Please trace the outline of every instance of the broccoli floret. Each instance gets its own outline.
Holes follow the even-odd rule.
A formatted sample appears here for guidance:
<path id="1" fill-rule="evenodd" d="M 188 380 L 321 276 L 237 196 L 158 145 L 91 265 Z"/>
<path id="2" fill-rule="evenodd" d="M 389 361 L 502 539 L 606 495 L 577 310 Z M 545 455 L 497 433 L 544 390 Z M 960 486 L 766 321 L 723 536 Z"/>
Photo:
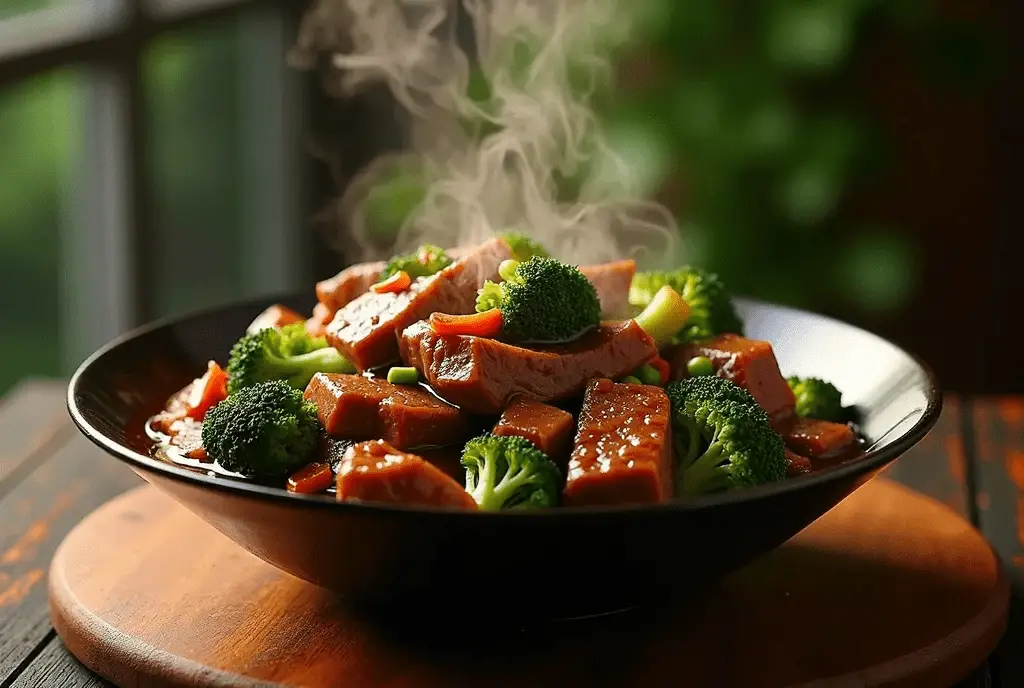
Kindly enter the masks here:
<path id="1" fill-rule="evenodd" d="M 845 419 L 846 413 L 842 404 L 841 393 L 832 383 L 813 377 L 802 378 L 797 376 L 787 378 L 787 383 L 793 392 L 796 399 L 795 412 L 800 416 L 836 422 L 841 422 Z"/>
<path id="2" fill-rule="evenodd" d="M 552 507 L 557 505 L 561 476 L 559 469 L 531 442 L 521 437 L 509 436 L 498 436 L 488 433 L 466 442 L 460 463 L 466 470 L 466 488 L 482 510 L 519 509 L 531 509 Z"/>
<path id="3" fill-rule="evenodd" d="M 577 268 L 550 258 L 535 256 L 527 261 L 519 263 L 509 273 L 510 278 L 500 283 L 486 282 L 478 295 L 476 310 L 482 312 L 495 308 L 500 309 L 503 318 L 502 337 L 511 342 L 558 342 L 572 339 L 600 323 L 601 307 L 595 288 Z"/>
<path id="4" fill-rule="evenodd" d="M 545 247 L 530 237 L 522 233 L 516 232 L 507 232 L 498 235 L 509 245 L 513 259 L 520 261 L 525 261 L 534 256 L 547 257 L 551 256 Z"/>
<path id="5" fill-rule="evenodd" d="M 236 342 L 231 351 L 226 369 L 229 375 L 228 392 L 232 394 L 246 387 L 270 380 L 284 380 L 293 387 L 303 389 L 317 372 L 352 373 L 356 370 L 349 361 L 335 349 L 328 346 L 326 339 L 322 337 L 311 337 L 307 332 L 303 323 L 295 323 L 279 329 L 269 328 L 244 336 Z"/>
<path id="6" fill-rule="evenodd" d="M 743 325 L 737 314 L 728 291 L 718 275 L 690 266 L 685 266 L 673 271 L 638 272 L 632 281 L 629 294 L 629 303 L 640 310 L 648 306 L 662 286 L 668 285 L 681 295 L 690 307 L 690 313 L 685 326 L 675 337 L 675 342 L 687 342 L 706 338 L 723 333 L 743 334 Z"/>
<path id="7" fill-rule="evenodd" d="M 666 390 L 671 403 L 673 435 L 677 462 L 675 478 L 676 495 L 686 497 L 754 486 L 786 478 L 787 464 L 783 440 L 772 427 L 768 416 L 750 394 L 731 381 L 715 376 L 700 376 L 669 384 Z"/>
<path id="8" fill-rule="evenodd" d="M 450 265 L 452 261 L 444 249 L 430 244 L 421 246 L 413 253 L 398 255 L 391 258 L 378 278 L 378 282 L 382 282 L 389 278 L 398 271 L 404 271 L 413 279 L 432 275 Z"/>
<path id="9" fill-rule="evenodd" d="M 208 455 L 226 469 L 250 477 L 268 478 L 281 476 L 311 462 L 315 457 L 321 431 L 316 405 L 303 399 L 303 393 L 282 381 L 267 381 L 240 390 L 210 409 L 205 417 L 202 429 L 202 441 Z"/>

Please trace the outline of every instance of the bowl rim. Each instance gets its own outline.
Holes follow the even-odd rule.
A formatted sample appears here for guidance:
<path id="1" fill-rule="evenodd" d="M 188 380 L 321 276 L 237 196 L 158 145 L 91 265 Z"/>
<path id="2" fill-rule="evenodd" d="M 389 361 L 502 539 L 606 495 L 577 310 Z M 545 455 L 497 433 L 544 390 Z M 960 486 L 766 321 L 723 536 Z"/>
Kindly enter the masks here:
<path id="1" fill-rule="evenodd" d="M 96 350 L 77 367 L 67 385 L 66 402 L 70 417 L 80 432 L 95 445 L 132 468 L 218 492 L 282 502 L 296 508 L 337 509 L 370 514 L 406 514 L 467 518 L 512 519 L 523 520 L 582 517 L 616 514 L 646 515 L 667 511 L 693 511 L 771 498 L 825 483 L 839 482 L 884 467 L 920 441 L 937 422 L 943 406 L 943 397 L 936 377 L 930 366 L 913 353 L 874 333 L 833 317 L 807 310 L 746 297 L 736 297 L 735 301 L 748 307 L 778 309 L 855 329 L 896 349 L 920 368 L 926 383 L 926 406 L 915 424 L 884 447 L 868 451 L 859 458 L 811 473 L 745 489 L 653 504 L 563 507 L 536 511 L 484 511 L 353 501 L 339 501 L 332 496 L 292 493 L 283 488 L 222 476 L 214 476 L 140 453 L 110 438 L 87 421 L 77 399 L 82 378 L 102 359 L 117 349 L 151 332 L 234 309 L 252 308 L 308 298 L 305 294 L 289 292 L 237 300 L 160 318 L 127 331 Z"/>

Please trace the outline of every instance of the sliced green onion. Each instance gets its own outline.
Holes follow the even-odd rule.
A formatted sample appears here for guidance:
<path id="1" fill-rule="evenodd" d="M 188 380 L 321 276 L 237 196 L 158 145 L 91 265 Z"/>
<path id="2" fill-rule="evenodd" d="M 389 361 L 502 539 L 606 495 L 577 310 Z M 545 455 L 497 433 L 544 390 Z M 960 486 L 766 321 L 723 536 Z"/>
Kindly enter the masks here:
<path id="1" fill-rule="evenodd" d="M 708 357 L 702 356 L 698 356 L 690 359 L 687 363 L 687 370 L 690 376 L 694 377 L 698 376 L 713 375 L 714 371 L 713 363 Z"/>
<path id="2" fill-rule="evenodd" d="M 512 259 L 506 259 L 499 264 L 498 272 L 502 279 L 509 282 L 513 277 L 514 274 L 520 263 L 519 261 Z"/>
<path id="3" fill-rule="evenodd" d="M 643 384 L 640 379 L 636 377 L 631 375 L 632 376 L 626 376 L 619 381 L 624 384 Z"/>
<path id="4" fill-rule="evenodd" d="M 660 384 L 661 380 L 661 375 L 654 367 L 648 364 L 645 364 L 638 369 L 635 374 L 643 384 L 656 386 Z"/>
<path id="5" fill-rule="evenodd" d="M 387 382 L 398 385 L 412 385 L 418 383 L 419 379 L 418 372 L 415 367 L 393 367 L 388 370 Z"/>
<path id="6" fill-rule="evenodd" d="M 670 286 L 666 285 L 659 290 L 646 308 L 634 318 L 639 325 L 654 341 L 656 345 L 661 346 L 671 340 L 685 325 L 690 313 L 690 308 L 686 301 L 674 290 Z"/>

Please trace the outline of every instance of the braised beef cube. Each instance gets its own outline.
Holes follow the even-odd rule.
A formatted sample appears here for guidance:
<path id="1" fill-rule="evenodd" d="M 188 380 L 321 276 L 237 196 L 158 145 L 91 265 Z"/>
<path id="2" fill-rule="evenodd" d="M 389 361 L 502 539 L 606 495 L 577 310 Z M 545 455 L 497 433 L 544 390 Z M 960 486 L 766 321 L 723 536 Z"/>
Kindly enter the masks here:
<path id="1" fill-rule="evenodd" d="M 600 301 L 602 312 L 606 318 L 627 317 L 629 313 L 629 305 L 628 298 L 630 286 L 636 271 L 636 262 L 630 259 L 608 263 L 585 266 L 580 266 L 580 270 L 594 286 Z"/>
<path id="2" fill-rule="evenodd" d="M 572 444 L 575 424 L 573 416 L 566 411 L 525 397 L 515 397 L 505 409 L 493 430 L 493 434 L 504 436 L 517 436 L 529 440 L 558 465 L 564 467 Z"/>
<path id="3" fill-rule="evenodd" d="M 318 301 L 326 307 L 330 313 L 334 313 L 357 297 L 367 292 L 376 281 L 385 267 L 385 262 L 371 262 L 358 264 L 347 267 L 331 278 L 316 283 L 316 293 Z"/>
<path id="4" fill-rule="evenodd" d="M 473 499 L 460 484 L 421 457 L 401 451 L 381 439 L 355 444 L 346 451 L 339 466 L 336 481 L 336 495 L 338 500 L 355 500 L 371 502 L 426 506 L 450 506 L 473 509 L 477 506 Z"/>
<path id="5" fill-rule="evenodd" d="M 253 333 L 265 329 L 276 328 L 280 328 L 290 324 L 298 323 L 304 320 L 303 316 L 294 310 L 280 304 L 275 304 L 267 308 L 251 322 L 247 329 L 247 333 Z"/>
<path id="6" fill-rule="evenodd" d="M 809 459 L 792 451 L 787 448 L 785 451 L 787 466 L 787 477 L 794 477 L 805 474 L 811 471 L 811 463 Z"/>
<path id="7" fill-rule="evenodd" d="M 470 430 L 466 415 L 459 409 L 439 399 L 421 386 L 394 385 L 381 378 L 369 378 L 357 375 L 317 373 L 307 387 L 304 396 L 316 404 L 320 421 L 328 435 L 338 438 L 360 440 L 381 438 L 403 450 L 426 446 L 445 446 L 466 440 Z"/>
<path id="8" fill-rule="evenodd" d="M 485 281 L 500 279 L 497 272 L 499 264 L 511 255 L 508 245 L 502 239 L 492 239 L 475 248 L 434 275 L 415 279 L 409 289 L 398 293 L 378 293 L 370 291 L 354 299 L 338 311 L 326 330 L 328 341 L 340 351 L 361 371 L 391 363 L 399 358 L 398 335 L 406 327 L 436 312 L 458 315 L 474 313 L 477 291 Z"/>
<path id="9" fill-rule="evenodd" d="M 402 357 L 406 364 L 415 367 L 438 395 L 470 412 L 479 413 L 500 413 L 516 395 L 544 402 L 564 399 L 581 394 L 590 379 L 596 377 L 620 377 L 628 374 L 658 354 L 654 341 L 632 320 L 604 323 L 570 343 L 526 348 L 487 338 L 464 335 L 437 335 L 425 321 L 403 330 L 401 340 Z"/>
<path id="10" fill-rule="evenodd" d="M 307 319 L 305 324 L 307 333 L 313 337 L 324 337 L 326 334 L 326 327 L 333 318 L 334 314 L 328 307 L 323 304 L 318 302 L 314 307 L 311 317 Z"/>
<path id="11" fill-rule="evenodd" d="M 617 384 L 608 379 L 595 379 L 587 385 L 573 449 L 568 466 L 566 483 L 563 493 L 563 504 L 570 506 L 651 503 L 665 502 L 671 498 L 673 456 L 670 419 L 670 401 L 661 387 L 632 384 Z"/>
<path id="12" fill-rule="evenodd" d="M 780 434 L 788 447 L 795 453 L 814 459 L 820 459 L 834 457 L 852 447 L 857 439 L 851 426 L 818 419 L 795 417 L 777 426 Z"/>
<path id="13" fill-rule="evenodd" d="M 732 381 L 749 392 L 776 423 L 792 415 L 795 404 L 795 398 L 780 370 L 770 342 L 749 339 L 733 334 L 724 334 L 712 339 L 674 347 L 665 355 L 671 366 L 671 380 L 681 380 L 688 376 L 686 363 L 693 357 L 704 356 L 711 360 L 716 374 Z"/>

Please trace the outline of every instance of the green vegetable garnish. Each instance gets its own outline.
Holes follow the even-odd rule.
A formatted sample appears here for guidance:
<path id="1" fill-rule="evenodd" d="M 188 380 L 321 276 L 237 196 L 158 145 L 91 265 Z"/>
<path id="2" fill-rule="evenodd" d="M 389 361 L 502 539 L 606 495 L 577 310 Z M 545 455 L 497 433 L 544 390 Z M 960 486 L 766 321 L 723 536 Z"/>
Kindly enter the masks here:
<path id="1" fill-rule="evenodd" d="M 413 367 L 400 367 L 396 366 L 389 369 L 387 376 L 387 382 L 398 385 L 413 385 L 418 383 L 419 377 L 417 369 Z"/>
<path id="2" fill-rule="evenodd" d="M 694 377 L 698 376 L 713 375 L 714 371 L 713 363 L 708 357 L 702 356 L 697 356 L 690 359 L 687 363 L 687 370 L 690 376 Z"/>
<path id="3" fill-rule="evenodd" d="M 702 375 L 671 384 L 665 389 L 671 402 L 673 435 L 676 455 L 676 491 L 678 496 L 693 496 L 753 486 L 784 479 L 787 471 L 784 441 L 773 428 L 767 414 L 748 392 L 729 380 L 715 376 Z"/>
<path id="4" fill-rule="evenodd" d="M 303 392 L 282 381 L 266 381 L 244 388 L 232 394 L 207 412 L 202 427 L 202 441 L 208 455 L 226 469 L 250 477 L 270 478 L 283 476 L 311 462 L 316 457 L 321 429 L 315 404 L 303 399 Z"/>

